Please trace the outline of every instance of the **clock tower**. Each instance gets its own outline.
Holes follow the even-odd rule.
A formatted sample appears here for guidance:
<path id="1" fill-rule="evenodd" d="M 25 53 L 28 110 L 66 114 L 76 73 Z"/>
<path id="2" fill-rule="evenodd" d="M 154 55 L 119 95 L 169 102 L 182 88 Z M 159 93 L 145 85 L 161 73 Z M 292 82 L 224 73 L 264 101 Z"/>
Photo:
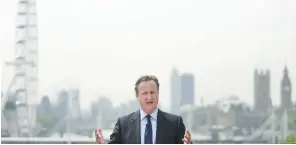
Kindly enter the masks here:
<path id="1" fill-rule="evenodd" d="M 289 77 L 288 72 L 287 66 L 285 66 L 283 73 L 283 77 L 281 81 L 281 108 L 284 109 L 289 109 L 287 110 L 291 109 L 292 105 L 292 100 L 291 96 L 292 92 L 292 85 Z"/>

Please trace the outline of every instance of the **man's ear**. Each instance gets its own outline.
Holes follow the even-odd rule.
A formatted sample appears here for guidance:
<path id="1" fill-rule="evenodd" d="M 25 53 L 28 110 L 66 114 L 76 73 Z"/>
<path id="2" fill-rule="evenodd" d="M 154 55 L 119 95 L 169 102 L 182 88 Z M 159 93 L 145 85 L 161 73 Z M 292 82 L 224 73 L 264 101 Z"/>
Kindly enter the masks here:
<path id="1" fill-rule="evenodd" d="M 139 95 L 137 93 L 135 95 L 138 101 Z"/>
<path id="2" fill-rule="evenodd" d="M 140 99 L 139 96 L 136 96 L 137 101 L 140 103 Z"/>

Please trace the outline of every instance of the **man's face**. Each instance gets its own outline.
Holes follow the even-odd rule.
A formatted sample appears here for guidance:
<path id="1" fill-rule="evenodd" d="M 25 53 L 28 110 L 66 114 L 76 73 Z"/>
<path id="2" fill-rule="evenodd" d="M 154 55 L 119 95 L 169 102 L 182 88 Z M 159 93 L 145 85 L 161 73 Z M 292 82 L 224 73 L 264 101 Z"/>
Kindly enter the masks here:
<path id="1" fill-rule="evenodd" d="M 150 114 L 157 108 L 158 102 L 158 97 L 159 93 L 158 92 L 156 83 L 152 80 L 148 81 L 144 81 L 139 84 L 138 89 L 138 95 L 137 97 L 142 109 L 145 113 Z"/>

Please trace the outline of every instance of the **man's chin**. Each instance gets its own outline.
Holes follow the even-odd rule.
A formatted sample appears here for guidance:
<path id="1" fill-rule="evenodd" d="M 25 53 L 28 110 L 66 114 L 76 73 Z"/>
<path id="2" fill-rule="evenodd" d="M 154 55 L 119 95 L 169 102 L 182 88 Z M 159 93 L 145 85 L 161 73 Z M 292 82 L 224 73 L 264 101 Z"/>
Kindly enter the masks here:
<path id="1" fill-rule="evenodd" d="M 154 112 L 157 107 L 155 106 L 146 106 L 144 111 L 146 112 L 144 113 L 150 114 Z M 151 105 L 153 105 L 152 103 Z"/>

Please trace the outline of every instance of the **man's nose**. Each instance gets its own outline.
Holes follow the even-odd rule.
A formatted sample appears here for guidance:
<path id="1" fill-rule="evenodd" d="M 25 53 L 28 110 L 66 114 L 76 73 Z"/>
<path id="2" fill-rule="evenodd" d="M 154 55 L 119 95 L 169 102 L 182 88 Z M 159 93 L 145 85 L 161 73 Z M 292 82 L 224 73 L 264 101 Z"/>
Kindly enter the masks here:
<path id="1" fill-rule="evenodd" d="M 147 97 L 145 98 L 147 99 L 151 99 L 152 97 L 151 93 L 148 93 Z"/>

